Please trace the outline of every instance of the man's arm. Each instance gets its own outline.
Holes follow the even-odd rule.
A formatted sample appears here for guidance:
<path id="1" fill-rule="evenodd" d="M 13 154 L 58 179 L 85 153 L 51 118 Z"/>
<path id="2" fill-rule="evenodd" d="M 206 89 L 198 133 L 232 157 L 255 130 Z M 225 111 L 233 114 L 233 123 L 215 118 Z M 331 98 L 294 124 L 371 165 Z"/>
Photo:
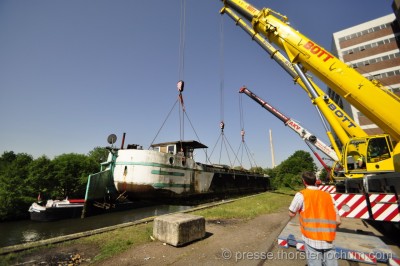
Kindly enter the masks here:
<path id="1" fill-rule="evenodd" d="M 291 218 L 295 217 L 298 211 L 301 210 L 303 203 L 303 196 L 302 194 L 298 192 L 293 199 L 289 207 L 289 215 Z"/>
<path id="2" fill-rule="evenodd" d="M 341 224 L 341 218 L 338 211 L 336 204 L 336 203 L 333 199 L 332 197 L 332 200 L 333 204 L 336 214 L 336 224 L 338 228 Z"/>
<path id="3" fill-rule="evenodd" d="M 341 218 L 339 214 L 337 212 L 336 217 L 336 222 L 338 228 L 341 224 Z"/>

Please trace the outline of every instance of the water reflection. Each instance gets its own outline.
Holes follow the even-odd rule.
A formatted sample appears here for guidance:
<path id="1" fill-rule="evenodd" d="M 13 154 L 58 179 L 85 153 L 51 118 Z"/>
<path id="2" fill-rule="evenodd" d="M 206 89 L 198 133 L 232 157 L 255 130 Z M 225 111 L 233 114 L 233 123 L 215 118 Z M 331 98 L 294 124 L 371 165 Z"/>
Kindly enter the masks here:
<path id="1" fill-rule="evenodd" d="M 40 239 L 40 236 L 37 231 L 33 230 L 27 230 L 22 232 L 22 238 L 23 242 L 31 242 L 36 241 Z"/>
<path id="2" fill-rule="evenodd" d="M 69 219 L 52 222 L 36 222 L 28 220 L 22 221 L 0 223 L 0 230 L 1 234 L 0 243 L 0 247 L 4 247 L 35 241 L 81 232 L 138 220 L 148 217 L 156 216 L 184 210 L 191 208 L 190 206 L 162 205 L 154 206 L 133 209 L 121 212 L 112 213 L 94 216 L 83 219 L 78 218 L 74 219 Z"/>

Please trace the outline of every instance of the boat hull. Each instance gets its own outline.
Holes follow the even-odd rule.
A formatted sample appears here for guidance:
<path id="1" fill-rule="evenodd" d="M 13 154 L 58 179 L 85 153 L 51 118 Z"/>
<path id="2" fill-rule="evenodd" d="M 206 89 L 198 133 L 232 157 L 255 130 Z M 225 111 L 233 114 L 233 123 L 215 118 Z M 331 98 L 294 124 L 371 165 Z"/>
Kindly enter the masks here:
<path id="1" fill-rule="evenodd" d="M 185 158 L 178 154 L 171 154 L 148 150 L 119 150 L 115 164 L 113 174 L 113 178 L 115 186 L 119 193 L 126 192 L 131 199 L 151 199 L 187 197 L 197 195 L 203 195 L 213 193 L 222 193 L 251 192 L 264 191 L 269 188 L 269 179 L 262 175 L 251 173 L 247 171 L 234 170 L 228 167 L 203 164 L 195 162 L 192 158 Z"/>
<path id="2" fill-rule="evenodd" d="M 56 206 L 58 205 L 48 207 L 40 205 L 34 202 L 29 209 L 30 215 L 30 219 L 34 221 L 41 221 L 46 222 L 51 221 L 55 221 L 63 219 L 76 218 L 81 217 L 83 208 L 83 203 L 76 204 L 72 204 L 68 206 Z"/>

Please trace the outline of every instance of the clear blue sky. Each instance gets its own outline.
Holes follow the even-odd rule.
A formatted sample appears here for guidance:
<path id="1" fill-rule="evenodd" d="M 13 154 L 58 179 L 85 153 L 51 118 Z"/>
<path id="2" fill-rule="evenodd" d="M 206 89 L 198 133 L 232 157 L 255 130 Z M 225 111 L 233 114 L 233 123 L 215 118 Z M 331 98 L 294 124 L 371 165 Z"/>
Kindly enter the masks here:
<path id="1" fill-rule="evenodd" d="M 225 157 L 226 152 L 220 150 L 220 119 L 225 119 L 225 138 L 236 152 L 241 146 L 240 130 L 243 124 L 246 132 L 245 142 L 259 167 L 271 167 L 271 155 L 269 145 L 269 130 L 272 129 L 276 163 L 280 163 L 297 150 L 309 150 L 300 138 L 277 119 L 246 96 L 242 95 L 243 117 L 241 121 L 238 89 L 244 85 L 287 115 L 295 119 L 326 142 L 327 138 L 315 109 L 301 88 L 294 85 L 288 75 L 276 65 L 258 45 L 226 15 L 218 14 L 222 4 L 219 0 L 186 0 L 185 46 L 183 76 L 179 74 L 180 67 L 179 58 L 181 0 L 149 0 L 143 1 L 79 0 L 1 0 L 0 5 L 0 152 L 28 153 L 36 158 L 44 154 L 50 158 L 65 153 L 87 153 L 95 147 L 108 145 L 106 141 L 108 134 L 115 133 L 119 138 L 117 145 L 121 143 L 122 133 L 126 132 L 126 143 L 141 144 L 145 149 L 150 145 L 177 99 L 176 83 L 182 76 L 185 81 L 184 99 L 189 120 L 185 120 L 184 139 L 197 139 L 190 125 L 190 121 L 201 141 L 209 147 L 209 155 L 216 144 L 212 159 L 218 162 L 220 153 Z M 341 0 L 331 1 L 309 0 L 249 0 L 256 8 L 269 7 L 287 16 L 292 26 L 327 49 L 331 47 L 332 33 L 392 13 L 390 0 Z M 154 142 L 179 140 L 180 136 L 178 112 L 176 107 Z M 244 165 L 249 160 L 243 158 Z"/>

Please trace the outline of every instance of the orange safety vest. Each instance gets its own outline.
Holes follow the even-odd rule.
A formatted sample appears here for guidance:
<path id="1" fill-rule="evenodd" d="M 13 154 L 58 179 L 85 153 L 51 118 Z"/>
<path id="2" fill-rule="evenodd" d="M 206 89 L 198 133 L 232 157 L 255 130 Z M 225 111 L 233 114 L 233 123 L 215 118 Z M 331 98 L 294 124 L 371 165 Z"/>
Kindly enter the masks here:
<path id="1" fill-rule="evenodd" d="M 326 192 L 318 190 L 305 189 L 301 191 L 304 197 L 304 212 L 303 209 L 300 213 L 300 225 L 302 234 L 306 237 L 315 240 L 333 241 L 335 239 L 337 223 L 336 225 L 336 211 L 335 211 L 331 196 Z"/>

